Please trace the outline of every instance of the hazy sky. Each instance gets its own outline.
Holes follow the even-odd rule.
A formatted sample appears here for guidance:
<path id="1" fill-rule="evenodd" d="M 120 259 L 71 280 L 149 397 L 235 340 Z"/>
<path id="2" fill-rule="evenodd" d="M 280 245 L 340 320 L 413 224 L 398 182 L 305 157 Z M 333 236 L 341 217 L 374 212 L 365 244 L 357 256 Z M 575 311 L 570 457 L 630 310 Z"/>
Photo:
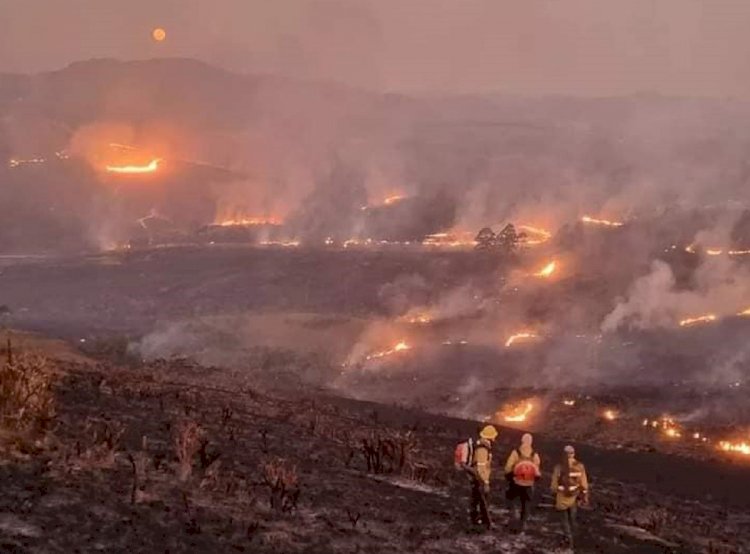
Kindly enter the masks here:
<path id="1" fill-rule="evenodd" d="M 447 92 L 559 92 L 588 95 L 604 95 L 645 91 L 672 94 L 750 97 L 750 3 L 746 0 L 0 0 L 0 71 L 31 72 L 59 68 L 71 62 L 96 57 L 134 59 L 167 56 L 195 57 L 236 70 L 278 72 L 300 77 L 329 79 L 380 90 Z M 158 44 L 151 39 L 151 29 L 159 24 L 167 30 L 167 40 Z"/>

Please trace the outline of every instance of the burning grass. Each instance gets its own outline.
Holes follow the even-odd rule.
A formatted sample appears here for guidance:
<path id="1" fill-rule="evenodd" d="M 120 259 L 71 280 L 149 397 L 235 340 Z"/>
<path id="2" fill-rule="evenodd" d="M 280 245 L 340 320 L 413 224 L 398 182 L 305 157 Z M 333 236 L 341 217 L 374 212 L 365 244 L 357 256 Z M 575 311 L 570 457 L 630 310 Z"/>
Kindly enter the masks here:
<path id="1" fill-rule="evenodd" d="M 514 423 L 519 423 L 526 422 L 534 410 L 536 401 L 533 399 L 528 399 L 518 402 L 514 402 L 503 405 L 500 410 L 497 411 L 494 418 L 497 422 Z"/>
<path id="2" fill-rule="evenodd" d="M 106 171 L 110 173 L 121 174 L 144 174 L 156 172 L 159 168 L 160 164 L 163 160 L 159 158 L 153 158 L 148 164 L 140 165 L 122 165 L 124 166 L 109 165 L 105 166 Z"/>
<path id="3" fill-rule="evenodd" d="M 717 320 L 717 316 L 714 314 L 708 314 L 704 315 L 686 318 L 680 320 L 679 325 L 682 327 L 691 326 L 701 324 L 705 324 L 714 322 Z"/>
<path id="4" fill-rule="evenodd" d="M 539 338 L 539 335 L 533 332 L 529 331 L 523 331 L 512 335 L 506 339 L 505 343 L 505 347 L 508 348 L 514 344 L 518 342 L 525 342 Z"/>
<path id="5" fill-rule="evenodd" d="M 582 222 L 586 224 L 602 226 L 609 227 L 620 227 L 624 225 L 624 222 L 596 218 L 586 215 L 584 215 L 581 219 Z"/>
<path id="6" fill-rule="evenodd" d="M 533 276 L 541 278 L 550 278 L 558 269 L 556 261 L 552 261 L 548 263 L 538 271 L 533 274 Z"/>
<path id="7" fill-rule="evenodd" d="M 386 350 L 375 352 L 366 356 L 365 360 L 367 361 L 384 358 L 400 352 L 403 352 L 411 349 L 411 346 L 408 345 L 405 340 L 402 340 L 397 343 L 391 348 Z"/>

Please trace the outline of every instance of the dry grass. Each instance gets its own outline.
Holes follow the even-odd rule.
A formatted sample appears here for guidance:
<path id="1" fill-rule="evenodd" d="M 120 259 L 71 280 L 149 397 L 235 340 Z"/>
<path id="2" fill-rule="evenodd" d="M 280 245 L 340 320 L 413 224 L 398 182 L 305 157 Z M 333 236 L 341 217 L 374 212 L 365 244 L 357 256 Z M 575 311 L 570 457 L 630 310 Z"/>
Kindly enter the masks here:
<path id="1" fill-rule="evenodd" d="M 262 468 L 263 481 L 267 488 L 269 493 L 269 503 L 271 508 L 277 512 L 288 513 L 296 510 L 300 494 L 300 486 L 296 467 L 285 460 L 277 458 L 262 464 Z"/>
<path id="2" fill-rule="evenodd" d="M 3 428 L 16 431 L 37 431 L 46 429 L 55 416 L 55 400 L 53 388 L 54 374 L 46 357 L 33 352 L 14 353 L 9 345 L 5 359 L 0 364 L 0 417 Z"/>
<path id="3" fill-rule="evenodd" d="M 204 442 L 205 431 L 199 424 L 192 420 L 182 420 L 175 426 L 174 441 L 175 454 L 178 462 L 178 469 L 177 474 L 180 481 L 187 481 L 190 477 L 192 473 L 194 459 L 201 449 Z"/>

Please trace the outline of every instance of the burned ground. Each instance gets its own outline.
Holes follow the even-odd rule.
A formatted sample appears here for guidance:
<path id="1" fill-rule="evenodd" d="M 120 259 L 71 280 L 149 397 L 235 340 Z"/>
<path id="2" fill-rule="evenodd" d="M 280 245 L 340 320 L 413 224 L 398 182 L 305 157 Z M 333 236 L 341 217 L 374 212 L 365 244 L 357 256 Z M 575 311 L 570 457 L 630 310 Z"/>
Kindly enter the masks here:
<path id="1" fill-rule="evenodd" d="M 539 435 L 535 447 L 542 453 L 545 478 L 538 489 L 539 501 L 529 533 L 519 536 L 507 528 L 509 516 L 502 502 L 501 463 L 520 434 L 505 428 L 495 448 L 495 480 L 492 498 L 496 528 L 492 533 L 472 534 L 466 526 L 467 482 L 452 468 L 452 449 L 457 441 L 476 431 L 476 423 L 311 393 L 280 398 L 246 387 L 228 390 L 197 383 L 199 373 L 210 374 L 211 369 L 189 364 L 121 368 L 105 362 L 60 360 L 55 366 L 64 374 L 57 388 L 58 414 L 55 430 L 43 441 L 6 448 L 2 472 L 6 484 L 0 510 L 2 549 L 15 552 L 167 551 L 172 552 L 452 552 L 488 548 L 500 552 L 537 553 L 555 551 L 559 542 L 557 523 L 546 490 L 553 457 L 563 444 Z M 750 475 L 744 468 L 691 461 L 659 454 L 616 452 L 581 445 L 578 450 L 592 477 L 593 510 L 583 512 L 579 552 L 744 552 L 749 548 L 742 531 L 750 516 L 745 490 L 750 484 Z M 194 425 L 193 448 L 185 426 Z M 275 487 L 281 474 L 286 487 Z"/>

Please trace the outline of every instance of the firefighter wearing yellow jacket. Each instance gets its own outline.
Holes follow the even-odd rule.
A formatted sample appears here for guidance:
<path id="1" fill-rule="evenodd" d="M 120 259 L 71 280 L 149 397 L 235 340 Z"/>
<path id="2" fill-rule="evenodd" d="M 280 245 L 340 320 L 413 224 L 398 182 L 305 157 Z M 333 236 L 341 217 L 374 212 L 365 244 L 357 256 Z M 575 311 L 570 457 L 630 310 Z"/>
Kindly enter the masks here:
<path id="1" fill-rule="evenodd" d="M 497 438 L 498 433 L 495 427 L 487 424 L 481 431 L 478 440 L 474 446 L 470 464 L 465 468 L 470 477 L 471 487 L 470 514 L 472 523 L 476 525 L 482 524 L 489 530 L 492 526 L 488 509 L 488 501 L 490 485 L 492 454 L 491 450 L 493 441 Z"/>
<path id="2" fill-rule="evenodd" d="M 576 529 L 576 516 L 578 504 L 587 505 L 589 500 L 589 488 L 587 475 L 584 465 L 575 458 L 575 449 L 569 445 L 565 447 L 561 463 L 555 466 L 552 477 L 551 489 L 555 497 L 555 508 L 561 515 L 563 530 L 571 548 L 574 544 L 574 536 Z"/>

